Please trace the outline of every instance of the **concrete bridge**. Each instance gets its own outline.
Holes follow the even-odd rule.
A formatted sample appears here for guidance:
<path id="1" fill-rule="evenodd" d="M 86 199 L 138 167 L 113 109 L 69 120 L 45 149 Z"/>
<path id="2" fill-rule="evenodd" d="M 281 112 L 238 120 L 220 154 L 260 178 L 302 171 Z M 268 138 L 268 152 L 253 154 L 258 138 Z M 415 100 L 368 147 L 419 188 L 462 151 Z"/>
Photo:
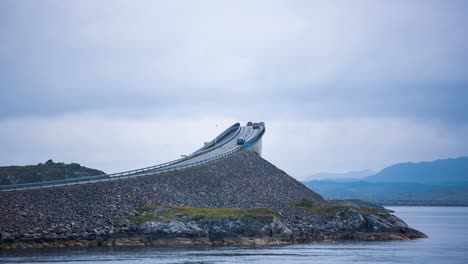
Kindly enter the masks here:
<path id="1" fill-rule="evenodd" d="M 132 178 L 143 176 L 159 174 L 167 172 L 186 169 L 194 167 L 224 158 L 238 152 L 248 149 L 250 149 L 261 155 L 262 151 L 262 137 L 265 132 L 265 125 L 263 122 L 251 124 L 250 121 L 247 126 L 242 126 L 238 123 L 232 125 L 215 138 L 193 153 L 182 158 L 164 163 L 148 167 L 124 172 L 72 179 L 42 182 L 11 185 L 4 185 L 0 186 L 0 192 L 15 191 L 43 188 L 50 188 L 60 186 L 83 184 L 89 184 L 97 182 L 110 181 Z M 243 137 L 244 143 L 239 145 L 237 140 Z"/>

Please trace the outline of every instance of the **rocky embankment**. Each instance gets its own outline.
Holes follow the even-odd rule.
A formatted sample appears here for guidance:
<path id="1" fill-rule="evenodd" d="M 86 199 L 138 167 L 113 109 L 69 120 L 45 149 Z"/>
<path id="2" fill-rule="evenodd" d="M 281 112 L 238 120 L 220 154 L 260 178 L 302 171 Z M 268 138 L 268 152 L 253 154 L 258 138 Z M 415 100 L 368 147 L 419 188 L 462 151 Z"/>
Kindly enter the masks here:
<path id="1" fill-rule="evenodd" d="M 221 160 L 201 166 L 181 171 L 109 182 L 0 193 L 0 248 L 51 247 L 96 245 L 171 244 L 236 245 L 300 243 L 346 239 L 375 240 L 386 240 L 419 238 L 425 235 L 408 227 L 405 223 L 383 208 L 355 201 L 327 201 L 252 151 L 244 151 Z"/>

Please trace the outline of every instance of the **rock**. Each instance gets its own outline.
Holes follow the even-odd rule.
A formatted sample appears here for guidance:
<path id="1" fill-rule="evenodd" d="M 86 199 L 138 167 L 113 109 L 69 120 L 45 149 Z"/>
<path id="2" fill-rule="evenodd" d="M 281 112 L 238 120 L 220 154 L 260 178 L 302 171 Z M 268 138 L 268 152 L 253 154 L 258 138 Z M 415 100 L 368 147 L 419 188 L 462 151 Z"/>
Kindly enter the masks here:
<path id="1" fill-rule="evenodd" d="M 345 231 L 358 230 L 362 229 L 365 224 L 366 224 L 366 220 L 360 212 L 352 208 L 348 208 L 350 209 L 340 209 L 338 213 L 334 216 L 333 222 L 334 226 L 339 230 Z"/>
<path id="2" fill-rule="evenodd" d="M 96 242 L 98 246 L 102 246 L 104 241 L 105 240 L 101 237 L 97 237 L 99 238 L 96 238 Z"/>
<path id="3" fill-rule="evenodd" d="M 395 226 L 399 228 L 404 229 L 408 228 L 408 225 L 399 218 L 395 216 L 390 214 L 386 214 L 384 217 L 386 220 Z"/>
<path id="4" fill-rule="evenodd" d="M 365 219 L 367 222 L 368 228 L 374 231 L 390 231 L 394 229 L 394 226 L 385 220 L 375 215 L 371 215 L 367 214 L 369 215 L 365 215 Z"/>
<path id="5" fill-rule="evenodd" d="M 277 218 L 273 218 L 273 220 L 271 224 L 270 224 L 272 231 L 271 235 L 272 237 L 291 238 L 292 234 L 292 231 L 288 228 L 286 224 L 281 221 L 281 220 Z"/>
<path id="6" fill-rule="evenodd" d="M 11 234 L 4 232 L 6 233 L 2 233 L 2 242 L 5 243 L 11 243 L 15 242 L 15 237 Z"/>

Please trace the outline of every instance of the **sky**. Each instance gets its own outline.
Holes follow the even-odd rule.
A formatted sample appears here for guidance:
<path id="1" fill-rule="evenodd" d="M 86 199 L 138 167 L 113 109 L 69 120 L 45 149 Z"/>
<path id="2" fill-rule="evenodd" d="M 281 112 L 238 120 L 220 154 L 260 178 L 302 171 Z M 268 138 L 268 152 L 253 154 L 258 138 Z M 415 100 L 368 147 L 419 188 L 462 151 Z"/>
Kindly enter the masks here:
<path id="1" fill-rule="evenodd" d="M 424 161 L 468 155 L 468 1 L 444 0 L 333 1 L 99 1 L 1 0 L 0 8 L 0 166 L 34 164 L 51 159 L 68 163 L 75 162 L 110 173 L 153 165 L 171 160 L 194 151 L 233 123 L 264 120 L 267 128 L 263 141 L 263 157 L 299 180 L 318 172 L 342 172 L 368 169 L 377 171 L 395 163 Z"/>

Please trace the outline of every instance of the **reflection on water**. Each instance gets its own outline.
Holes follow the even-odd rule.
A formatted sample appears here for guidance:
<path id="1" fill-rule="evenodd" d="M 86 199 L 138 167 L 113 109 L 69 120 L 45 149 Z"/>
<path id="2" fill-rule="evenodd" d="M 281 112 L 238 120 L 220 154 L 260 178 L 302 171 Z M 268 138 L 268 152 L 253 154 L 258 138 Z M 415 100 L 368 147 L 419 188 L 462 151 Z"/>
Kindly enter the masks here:
<path id="1" fill-rule="evenodd" d="M 331 244 L 317 244 L 282 246 L 237 248 L 231 247 L 169 247 L 134 247 L 59 249 L 5 251 L 0 253 L 0 263 L 99 263 L 137 263 L 141 264 L 150 263 L 255 263 L 259 264 L 266 263 L 368 263 L 468 263 L 468 208 L 458 207 L 390 207 L 411 226 L 427 234 L 431 238 L 412 241 L 375 242 L 342 242 Z"/>

